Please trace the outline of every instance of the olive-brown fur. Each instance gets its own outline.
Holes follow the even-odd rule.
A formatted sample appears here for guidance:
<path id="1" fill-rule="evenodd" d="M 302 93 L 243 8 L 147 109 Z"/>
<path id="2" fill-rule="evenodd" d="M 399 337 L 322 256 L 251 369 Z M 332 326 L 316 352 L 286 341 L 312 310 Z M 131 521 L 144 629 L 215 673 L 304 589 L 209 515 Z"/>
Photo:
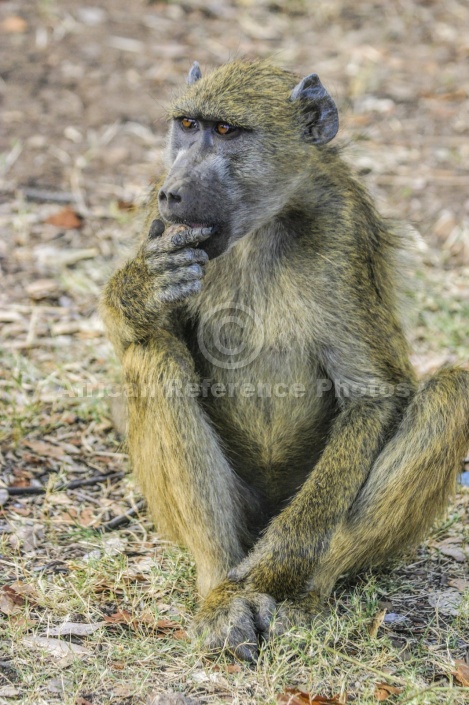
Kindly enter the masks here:
<path id="1" fill-rule="evenodd" d="M 124 378 L 137 393 L 129 395 L 129 450 L 132 464 L 159 531 L 189 548 L 194 556 L 203 603 L 195 625 L 209 647 L 225 646 L 244 658 L 256 658 L 258 637 L 268 635 L 275 610 L 284 601 L 299 610 L 328 595 L 341 574 L 382 563 L 421 540 L 454 491 L 457 473 L 469 443 L 469 374 L 459 369 L 444 369 L 419 387 L 412 367 L 398 309 L 399 237 L 385 223 L 334 147 L 310 145 L 303 137 L 304 105 L 288 99 L 299 78 L 264 62 L 235 61 L 194 82 L 173 104 L 171 116 L 225 122 L 243 128 L 243 150 L 233 152 L 225 177 L 234 197 L 229 233 L 236 232 L 237 214 L 247 222 L 221 255 L 209 261 L 202 248 L 210 230 L 186 226 L 184 242 L 173 240 L 177 227 L 169 222 L 162 236 L 144 240 L 136 256 L 112 277 L 102 299 L 103 318 L 122 362 Z M 242 384 L 304 390 L 304 394 L 187 394 L 207 379 L 237 390 Z M 247 363 L 222 365 L 206 352 L 219 350 L 220 330 L 225 348 L 237 349 L 220 362 Z M 159 216 L 157 188 L 149 206 L 146 231 Z M 203 187 L 204 209 L 210 214 L 210 191 Z M 242 331 L 228 314 L 244 315 Z M 182 394 L 170 394 L 175 384 Z"/>

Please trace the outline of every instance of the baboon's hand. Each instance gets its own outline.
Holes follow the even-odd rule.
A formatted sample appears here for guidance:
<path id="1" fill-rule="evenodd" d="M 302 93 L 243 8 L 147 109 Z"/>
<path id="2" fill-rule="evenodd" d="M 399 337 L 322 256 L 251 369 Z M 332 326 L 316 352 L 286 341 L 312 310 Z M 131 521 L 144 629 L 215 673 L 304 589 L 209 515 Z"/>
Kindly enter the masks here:
<path id="1" fill-rule="evenodd" d="M 296 531 L 292 531 L 288 522 L 284 522 L 281 514 L 273 520 L 266 533 L 259 540 L 248 555 L 234 568 L 229 573 L 228 578 L 248 590 L 264 592 L 272 595 L 277 601 L 292 598 L 299 599 L 308 591 L 308 584 L 313 574 L 320 548 L 320 538 L 308 540 Z"/>
<path id="2" fill-rule="evenodd" d="M 127 326 L 138 339 L 143 338 L 149 333 L 153 325 L 161 324 L 165 317 L 165 312 L 171 313 L 171 304 L 180 302 L 201 290 L 204 267 L 208 260 L 207 253 L 195 246 L 208 238 L 212 232 L 211 228 L 191 228 L 181 225 L 171 225 L 165 231 L 163 221 L 153 220 L 148 237 L 140 248 L 135 258 L 130 261 L 112 277 L 106 289 L 104 303 L 111 310 L 119 310 Z"/>
<path id="3" fill-rule="evenodd" d="M 222 583 L 209 594 L 195 618 L 193 628 L 195 635 L 202 638 L 203 648 L 211 651 L 215 650 L 226 649 L 242 660 L 253 661 L 257 660 L 260 639 L 267 639 L 270 634 L 271 625 L 276 605 L 275 601 L 270 595 L 243 590 L 228 580 Z"/>
<path id="4" fill-rule="evenodd" d="M 294 626 L 308 626 L 321 609 L 318 596 L 311 593 L 298 600 L 289 600 L 278 604 L 270 595 L 241 588 L 229 580 L 225 580 L 209 594 L 195 618 L 192 631 L 202 639 L 202 647 L 210 651 L 228 650 L 240 659 L 253 662 L 257 660 L 260 642 L 265 641 L 276 635 L 280 635 Z"/>
<path id="5" fill-rule="evenodd" d="M 208 256 L 204 250 L 196 248 L 198 244 L 208 238 L 212 233 L 212 228 L 193 228 L 183 225 L 171 225 L 165 230 L 162 220 L 154 220 L 151 225 L 148 238 L 141 248 L 137 257 L 143 262 L 146 269 L 151 274 L 155 301 L 165 304 L 178 302 L 201 291 L 204 267 L 208 260 Z"/>

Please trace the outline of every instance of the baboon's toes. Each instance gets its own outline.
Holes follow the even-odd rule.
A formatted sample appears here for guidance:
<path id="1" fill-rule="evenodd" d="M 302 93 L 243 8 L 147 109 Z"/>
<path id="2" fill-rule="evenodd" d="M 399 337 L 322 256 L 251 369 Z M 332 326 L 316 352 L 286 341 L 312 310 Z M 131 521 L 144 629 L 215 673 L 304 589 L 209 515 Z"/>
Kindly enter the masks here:
<path id="1" fill-rule="evenodd" d="M 253 662 L 257 660 L 259 649 L 259 641 L 267 639 L 270 634 L 270 627 L 276 606 L 275 600 L 267 594 L 248 591 L 228 580 L 214 589 L 207 597 L 200 610 L 194 619 L 193 630 L 194 634 L 202 639 L 203 647 L 208 650 L 217 650 L 226 649 L 242 660 Z"/>
<path id="2" fill-rule="evenodd" d="M 195 635 L 202 638 L 202 647 L 208 651 L 217 651 L 225 649 L 231 652 L 240 659 L 253 662 L 257 660 L 258 654 L 258 634 L 252 609 L 248 601 L 242 597 L 233 597 L 229 604 L 203 606 L 194 620 L 193 631 Z"/>

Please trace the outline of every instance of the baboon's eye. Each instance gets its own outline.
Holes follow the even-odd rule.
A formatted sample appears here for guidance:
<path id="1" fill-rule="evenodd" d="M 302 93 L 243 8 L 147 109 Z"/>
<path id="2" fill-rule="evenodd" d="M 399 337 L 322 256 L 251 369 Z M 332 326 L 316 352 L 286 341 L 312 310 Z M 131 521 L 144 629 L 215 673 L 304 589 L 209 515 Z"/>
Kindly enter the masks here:
<path id="1" fill-rule="evenodd" d="M 218 134 L 222 136 L 226 136 L 230 135 L 231 136 L 235 134 L 239 131 L 239 128 L 230 125 L 226 123 L 220 123 L 216 124 L 215 129 L 217 133 Z"/>
<path id="2" fill-rule="evenodd" d="M 191 130 L 197 128 L 198 124 L 197 123 L 194 119 L 184 117 L 180 119 L 180 121 L 181 127 L 185 130 Z"/>

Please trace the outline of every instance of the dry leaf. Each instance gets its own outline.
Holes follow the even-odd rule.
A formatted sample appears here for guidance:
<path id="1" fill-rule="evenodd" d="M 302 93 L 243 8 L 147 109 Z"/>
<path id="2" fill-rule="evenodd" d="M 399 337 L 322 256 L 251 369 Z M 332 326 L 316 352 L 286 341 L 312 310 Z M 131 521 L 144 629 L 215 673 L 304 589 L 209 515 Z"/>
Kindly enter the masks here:
<path id="1" fill-rule="evenodd" d="M 441 546 L 443 547 L 438 547 L 439 551 L 444 555 L 452 558 L 456 561 L 462 563 L 466 561 L 467 555 L 462 549 L 455 546 Z"/>
<path id="2" fill-rule="evenodd" d="M 187 632 L 182 629 L 178 629 L 171 633 L 171 637 L 174 639 L 184 641 L 190 641 L 189 636 Z"/>
<path id="3" fill-rule="evenodd" d="M 280 705 L 310 705 L 317 702 L 320 705 L 345 705 L 346 701 L 337 696 L 330 698 L 320 695 L 311 696 L 307 693 L 296 688 L 291 687 L 285 689 L 285 692 L 277 696 L 277 700 Z"/>
<path id="4" fill-rule="evenodd" d="M 55 524 L 62 524 L 73 525 L 77 523 L 77 519 L 78 513 L 75 507 L 69 507 L 66 511 L 57 513 L 52 517 L 51 521 Z"/>
<path id="5" fill-rule="evenodd" d="M 130 624 L 134 619 L 131 613 L 125 610 L 119 610 L 114 613 L 110 615 L 104 615 L 104 621 L 109 624 Z"/>
<path id="6" fill-rule="evenodd" d="M 453 587 L 462 592 L 465 590 L 469 589 L 469 581 L 460 578 L 456 578 L 449 581 L 448 584 L 451 587 Z"/>
<path id="7" fill-rule="evenodd" d="M 17 530 L 12 538 L 14 538 L 15 546 L 21 546 L 23 551 L 26 553 L 31 553 L 43 542 L 45 535 L 43 526 L 39 524 L 35 524 L 33 525 L 27 525 L 22 527 Z"/>
<path id="8" fill-rule="evenodd" d="M 184 695 L 178 692 L 167 692 L 165 693 L 161 693 L 148 696 L 146 701 L 147 705 L 200 705 L 200 701 Z"/>
<path id="9" fill-rule="evenodd" d="M 93 705 L 90 701 L 85 698 L 81 696 L 77 696 L 76 701 L 76 705 Z"/>
<path id="10" fill-rule="evenodd" d="M 463 597 L 457 590 L 450 589 L 448 590 L 435 592 L 429 595 L 428 600 L 429 604 L 441 613 L 445 615 L 457 616 L 459 611 L 458 609 Z"/>
<path id="11" fill-rule="evenodd" d="M 459 659 L 455 661 L 456 670 L 451 673 L 457 681 L 464 687 L 469 687 L 469 665 L 464 661 Z"/>
<path id="12" fill-rule="evenodd" d="M 31 439 L 24 442 L 24 446 L 25 445 L 38 455 L 43 456 L 55 458 L 60 458 L 65 455 L 63 448 L 40 440 Z"/>
<path id="13" fill-rule="evenodd" d="M 99 594 L 106 593 L 111 593 L 115 595 L 122 595 L 124 591 L 120 586 L 111 583 L 104 579 L 102 579 L 95 583 L 94 589 L 95 593 Z M 118 621 L 115 623 L 123 623 Z"/>
<path id="14" fill-rule="evenodd" d="M 129 612 L 125 610 L 119 610 L 110 615 L 104 616 L 105 623 L 110 624 L 125 624 L 129 626 L 133 629 L 143 626 L 155 631 L 161 636 L 165 636 L 170 633 L 173 638 L 180 640 L 187 640 L 187 633 L 181 629 L 181 625 L 178 623 L 166 618 L 157 619 L 151 610 L 145 608 L 140 615 L 133 615 Z"/>
<path id="15" fill-rule="evenodd" d="M 86 507 L 81 511 L 79 520 L 79 524 L 84 527 L 95 526 L 99 525 L 101 522 L 100 518 L 95 516 L 94 511 L 92 507 Z"/>
<path id="16" fill-rule="evenodd" d="M 450 536 L 446 538 L 439 541 L 432 540 L 428 543 L 433 547 L 440 548 L 446 546 L 461 545 L 462 541 L 462 536 Z"/>
<path id="17" fill-rule="evenodd" d="M 26 517 L 31 516 L 32 512 L 32 511 L 30 507 L 18 506 L 13 506 L 11 509 L 12 512 L 20 516 Z"/>
<path id="18" fill-rule="evenodd" d="M 66 690 L 70 688 L 71 683 L 68 679 L 61 677 L 59 678 L 52 678 L 46 682 L 46 688 L 48 692 L 64 696 Z"/>
<path id="19" fill-rule="evenodd" d="M 398 695 L 403 692 L 403 688 L 401 688 L 384 683 L 378 683 L 375 688 L 374 697 L 379 701 L 383 701 L 387 699 L 392 695 Z"/>
<path id="20" fill-rule="evenodd" d="M 180 624 L 169 619 L 165 618 L 161 618 L 157 620 L 157 627 L 158 631 L 166 631 L 176 629 L 180 629 Z"/>
<path id="21" fill-rule="evenodd" d="M 467 553 L 461 548 L 461 537 L 455 536 L 451 536 L 438 542 L 434 541 L 429 542 L 431 546 L 438 549 L 442 554 L 452 558 L 458 562 L 465 562 L 468 557 Z"/>
<path id="22" fill-rule="evenodd" d="M 83 224 L 83 218 L 70 207 L 66 207 L 47 218 L 45 222 L 52 225 L 65 229 L 74 229 L 81 228 Z"/>
<path id="23" fill-rule="evenodd" d="M 22 17 L 16 16 L 9 16 L 2 21 L 0 25 L 1 30 L 6 33 L 24 33 L 27 29 L 27 23 Z"/>
<path id="24" fill-rule="evenodd" d="M 37 599 L 37 594 L 36 589 L 32 586 L 28 584 L 21 581 L 16 581 L 11 583 L 9 587 L 12 590 L 17 594 L 28 598 L 31 603 Z"/>
<path id="25" fill-rule="evenodd" d="M 24 604 L 24 598 L 13 590 L 10 585 L 4 585 L 0 591 L 0 612 L 10 616 L 20 613 Z"/>
<path id="26" fill-rule="evenodd" d="M 120 671 L 124 670 L 126 663 L 123 661 L 114 661 L 109 664 L 111 669 Z"/>
<path id="27" fill-rule="evenodd" d="M 37 619 L 32 619 L 28 617 L 23 614 L 17 614 L 10 617 L 10 621 L 11 625 L 18 629 L 23 631 L 27 631 L 37 624 Z"/>
<path id="28" fill-rule="evenodd" d="M 66 622 L 56 627 L 48 630 L 47 636 L 63 636 L 67 635 L 82 636 L 87 636 L 92 634 L 106 624 L 105 622 L 101 622 L 93 624 Z"/>
<path id="29" fill-rule="evenodd" d="M 373 639 L 376 638 L 378 631 L 380 627 L 383 623 L 386 613 L 387 609 L 382 609 L 376 614 L 368 628 L 369 637 Z"/>
<path id="30" fill-rule="evenodd" d="M 19 488 L 30 487 L 30 483 L 31 484 L 29 480 L 25 478 L 19 478 L 15 480 L 9 485 L 9 488 Z"/>
<path id="31" fill-rule="evenodd" d="M 115 697 L 128 698 L 135 694 L 135 688 L 127 684 L 118 684 L 112 688 L 112 695 Z"/>
<path id="32" fill-rule="evenodd" d="M 23 638 L 22 643 L 26 648 L 35 648 L 49 652 L 51 655 L 61 657 L 69 655 L 76 655 L 85 656 L 91 654 L 90 650 L 80 645 L 56 639 L 51 639 L 47 637 L 35 636 Z"/>
<path id="33" fill-rule="evenodd" d="M 238 673 L 242 671 L 240 664 L 228 664 L 225 669 L 227 673 L 231 674 Z"/>
<path id="34" fill-rule="evenodd" d="M 0 686 L 0 697 L 8 698 L 12 698 L 16 697 L 20 695 L 20 691 L 13 686 L 11 685 L 3 685 L 5 686 Z"/>

